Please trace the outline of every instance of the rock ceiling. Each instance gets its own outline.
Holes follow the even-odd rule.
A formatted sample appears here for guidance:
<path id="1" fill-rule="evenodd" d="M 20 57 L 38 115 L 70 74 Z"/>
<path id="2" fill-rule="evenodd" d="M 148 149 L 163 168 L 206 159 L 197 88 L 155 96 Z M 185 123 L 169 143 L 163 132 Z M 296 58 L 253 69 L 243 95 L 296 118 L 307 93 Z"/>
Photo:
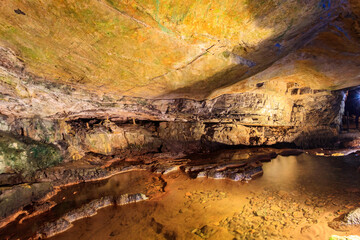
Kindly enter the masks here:
<path id="1" fill-rule="evenodd" d="M 65 84 L 95 92 L 150 98 L 170 98 L 183 97 L 199 99 L 210 98 L 226 93 L 235 93 L 247 91 L 262 82 L 277 80 L 292 80 L 298 82 L 306 82 L 310 87 L 322 89 L 340 89 L 360 85 L 359 71 L 360 57 L 360 27 L 359 23 L 360 5 L 357 0 L 344 1 L 336 0 L 135 0 L 122 1 L 118 0 L 42 0 L 36 1 L 16 0 L 10 1 L 0 0 L 0 47 L 13 50 L 21 61 L 27 73 L 42 81 Z M 7 83 L 12 80 L 1 70 L 0 82 Z"/>

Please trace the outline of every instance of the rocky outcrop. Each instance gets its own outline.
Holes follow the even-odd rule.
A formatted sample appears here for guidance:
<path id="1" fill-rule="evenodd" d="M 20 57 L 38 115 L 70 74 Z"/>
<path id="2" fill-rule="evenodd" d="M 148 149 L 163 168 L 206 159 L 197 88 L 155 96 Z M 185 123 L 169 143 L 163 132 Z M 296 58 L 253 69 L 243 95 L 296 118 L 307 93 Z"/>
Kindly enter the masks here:
<path id="1" fill-rule="evenodd" d="M 2 130 L 9 131 L 41 141 L 55 144 L 73 159 L 80 159 L 87 153 L 111 155 L 121 152 L 191 152 L 222 145 L 271 145 L 279 143 L 294 143 L 298 146 L 307 148 L 327 145 L 334 140 L 340 125 L 344 106 L 345 93 L 341 91 L 329 91 L 311 88 L 303 82 L 273 80 L 254 85 L 251 90 L 243 93 L 225 94 L 212 99 L 199 101 L 188 99 L 160 100 L 126 97 L 113 98 L 109 95 L 100 97 L 80 89 L 70 93 L 57 87 L 52 88 L 46 84 L 36 81 L 30 82 L 24 78 L 16 78 L 17 83 L 27 87 L 27 91 L 37 92 L 36 96 L 29 98 L 21 98 L 14 92 L 8 91 L 5 104 L 1 105 L 3 114 L 0 120 Z M 43 97 L 54 104 L 44 104 Z M 6 90 L 11 86 L 3 85 Z"/>
<path id="2" fill-rule="evenodd" d="M 128 3 L 119 5 L 105 1 L 91 1 L 87 4 L 61 6 L 63 17 L 71 25 L 85 16 L 68 15 L 68 11 L 83 9 L 99 11 L 97 16 L 121 20 L 116 25 L 134 29 L 134 34 L 147 34 L 136 37 L 130 32 L 109 31 L 120 39 L 134 40 L 134 47 L 141 43 L 141 49 L 146 48 L 139 39 L 145 39 L 156 50 L 152 56 L 162 62 L 156 66 L 145 57 L 133 58 L 139 52 L 126 47 L 129 52 L 120 53 L 114 48 L 104 56 L 102 51 L 93 58 L 93 52 L 87 48 L 73 56 L 74 49 L 68 52 L 70 58 L 65 61 L 52 58 L 51 51 L 60 51 L 59 46 L 69 47 L 66 41 L 48 47 L 46 54 L 40 41 L 46 40 L 46 36 L 38 32 L 29 35 L 30 29 L 17 30 L 19 20 L 26 26 L 36 19 L 32 11 L 42 5 L 22 3 L 14 11 L 12 4 L 2 7 L 4 28 L 1 32 L 0 38 L 10 45 L 0 48 L 0 72 L 1 112 L 0 129 L 40 141 L 57 145 L 63 151 L 63 155 L 72 159 L 80 159 L 88 153 L 111 155 L 121 151 L 125 152 L 194 151 L 219 145 L 270 145 L 278 143 L 294 143 L 298 146 L 309 147 L 325 145 L 336 136 L 341 120 L 344 98 L 344 92 L 332 90 L 356 85 L 355 71 L 336 71 L 329 59 L 333 59 L 335 49 L 346 61 L 340 66 L 355 66 L 357 62 L 356 51 L 356 4 L 351 2 L 347 5 L 336 1 L 331 4 L 319 4 L 315 1 L 287 3 L 239 3 L 236 13 L 244 17 L 253 28 L 250 32 L 238 27 L 244 23 L 236 20 L 225 11 L 217 15 L 218 19 L 229 21 L 236 25 L 225 24 L 227 34 L 213 32 L 215 28 L 198 29 L 202 34 L 192 34 L 188 27 L 192 24 L 198 28 L 198 16 L 194 13 L 200 9 L 213 9 L 191 1 L 183 16 L 188 21 L 175 23 L 158 12 L 156 16 L 161 28 L 146 17 L 153 12 L 151 4 L 133 9 L 136 16 L 129 15 Z M 94 65 L 84 61 L 98 60 L 99 54 L 110 63 L 116 55 L 116 63 L 126 60 L 115 72 L 100 64 L 98 78 L 94 74 Z M 352 41 L 354 48 L 351 52 L 343 43 L 337 47 L 324 40 L 324 35 L 340 43 Z M 88 27 L 101 36 L 101 30 L 88 25 L 87 19 L 79 30 L 69 35 L 77 38 L 77 34 Z M 163 56 L 164 49 L 177 49 L 174 59 Z M 27 46 L 15 36 L 24 34 L 24 40 L 30 36 L 37 36 L 27 41 L 32 46 Z M 340 85 L 338 81 L 345 72 L 351 83 Z M 127 75 L 134 66 L 140 76 Z M 99 40 L 99 49 L 107 49 L 108 45 Z M 51 19 L 58 10 L 53 10 L 45 13 Z M 319 42 L 325 42 L 330 49 L 327 53 Z M 77 69 L 74 64 L 64 64 L 75 60 L 81 68 Z M 282 18 L 284 11 L 292 18 L 286 20 Z M 215 27 L 217 23 L 209 21 L 206 25 Z M 224 4 L 225 9 L 235 9 L 229 5 Z M 56 9 L 56 2 L 51 2 L 52 9 Z M 121 92 L 113 83 L 120 84 Z M 265 25 L 274 31 L 264 30 Z M 118 7 L 126 9 L 119 13 Z M 200 41 L 199 46 L 191 41 Z M 57 29 L 67 36 L 63 29 Z M 164 36 L 160 42 L 157 36 Z M 123 66 L 128 66 L 125 74 Z M 111 80 L 116 74 L 117 80 Z M 179 39 L 176 34 L 183 34 Z M 177 2 L 171 7 L 176 8 Z M 186 15 L 193 12 L 194 16 Z M 145 11 L 145 16 L 139 13 Z M 142 27 L 137 29 L 139 23 Z"/>
<path id="3" fill-rule="evenodd" d="M 346 224 L 353 225 L 355 224 L 356 225 L 360 224 L 360 209 L 358 208 L 354 210 L 349 213 L 345 216 L 344 221 Z"/>
<path id="4" fill-rule="evenodd" d="M 133 46 L 141 45 L 140 49 L 162 49 L 138 58 L 132 54 L 140 52 L 127 47 L 121 48 L 130 55 L 107 49 L 108 44 L 100 44 L 99 49 L 106 48 L 110 61 L 113 71 L 103 65 L 107 57 L 99 53 L 93 58 L 93 47 L 72 55 L 72 50 L 64 55 L 59 55 L 65 42 L 48 48 L 49 52 L 45 53 L 41 41 L 46 40 L 41 33 L 29 34 L 27 18 L 37 21 L 27 3 L 21 3 L 21 14 L 13 11 L 13 3 L 0 8 L 4 14 L 0 19 L 5 27 L 0 30 L 0 127 L 0 185 L 21 184 L 25 182 L 50 182 L 55 186 L 104 178 L 116 173 L 133 169 L 145 169 L 164 174 L 184 167 L 188 161 L 184 160 L 174 163 L 170 156 L 166 161 L 153 157 L 157 153 L 181 156 L 191 153 L 212 151 L 221 147 L 290 144 L 301 148 L 324 147 L 336 147 L 344 107 L 345 93 L 344 88 L 357 85 L 357 71 L 346 71 L 345 65 L 354 66 L 358 63 L 356 50 L 350 51 L 343 43 L 338 47 L 325 40 L 330 50 L 326 52 L 320 43 L 327 37 L 341 44 L 345 38 L 356 45 L 356 15 L 350 12 L 351 20 L 345 17 L 338 1 L 324 8 L 313 1 L 293 3 L 298 7 L 295 16 L 302 16 L 300 24 L 297 17 L 287 21 L 279 20 L 283 10 L 290 13 L 295 5 L 283 2 L 273 5 L 268 3 L 249 6 L 252 10 L 261 9 L 266 13 L 275 12 L 261 17 L 261 11 L 256 15 L 258 20 L 249 20 L 257 30 L 248 35 L 243 32 L 243 37 L 234 39 L 224 39 L 225 35 L 236 37 L 241 28 L 230 26 L 235 32 L 215 36 L 206 31 L 199 35 L 175 25 L 161 25 L 182 34 L 181 40 L 157 29 L 160 19 L 167 19 L 159 13 L 156 25 L 131 16 L 126 12 L 119 12 L 113 3 L 101 1 L 89 1 L 89 7 L 82 4 L 61 6 L 74 10 L 97 6 L 109 16 L 116 20 L 126 18 L 124 31 L 131 25 L 135 35 L 125 32 L 118 39 L 136 40 Z M 186 172 L 192 175 L 243 181 L 262 173 L 260 162 L 236 165 L 221 163 L 208 166 L 209 162 L 186 168 Z M 265 24 L 267 20 L 280 27 L 270 36 L 268 31 L 254 23 Z M 338 61 L 341 71 L 336 70 L 332 61 L 337 55 L 346 62 Z M 17 31 L 19 19 L 24 20 L 24 30 Z M 73 20 L 75 16 L 67 16 L 68 11 L 61 11 L 66 19 Z M 24 36 L 30 46 L 24 46 L 19 34 Z M 111 63 L 115 59 L 123 64 L 118 68 Z M 125 165 L 115 166 L 113 162 L 126 161 Z M 146 154 L 150 155 L 146 161 L 138 160 Z M 168 53 L 170 47 L 180 54 Z M 57 167 L 46 168 L 60 163 L 63 158 L 63 164 Z M 233 20 L 224 11 L 224 19 Z M 51 9 L 57 9 L 55 2 L 51 2 Z M 190 22 L 195 24 L 197 18 L 190 17 Z M 94 65 L 100 74 L 94 76 Z M 137 30 L 138 23 L 146 29 Z M 156 57 L 158 64 L 149 63 Z M 190 37 L 183 44 L 183 36 Z M 75 58 L 78 65 L 70 64 Z M 101 31 L 96 27 L 94 35 Z M 195 46 L 193 40 L 201 41 Z M 100 54 L 104 61 L 98 62 Z M 134 77 L 134 68 L 139 76 Z M 52 10 L 46 15 L 51 18 Z M 35 9 L 42 4 L 35 3 Z M 69 35 L 76 37 L 77 32 Z M 90 63 L 92 58 L 97 64 Z M 279 13 L 277 6 L 282 6 Z M 219 164 L 224 168 L 218 169 Z"/>
<path id="5" fill-rule="evenodd" d="M 223 146 L 247 145 L 248 146 L 271 145 L 279 143 L 293 143 L 300 147 L 334 146 L 343 111 L 345 95 L 343 91 L 330 91 L 319 85 L 293 78 L 288 79 L 272 77 L 260 78 L 269 74 L 265 72 L 257 78 L 248 80 L 230 91 L 218 89 L 218 96 L 210 99 L 198 100 L 181 98 L 177 99 L 153 99 L 119 96 L 105 93 L 99 94 L 91 90 L 58 83 L 48 82 L 27 72 L 24 64 L 14 52 L 8 49 L 1 48 L 2 65 L 0 73 L 1 79 L 0 86 L 3 98 L 0 107 L 0 130 L 27 137 L 37 141 L 54 144 L 61 150 L 65 159 L 80 159 L 89 153 L 107 155 L 122 153 L 142 154 L 152 152 L 195 152 Z"/>
<path id="6" fill-rule="evenodd" d="M 59 150 L 55 146 L 48 144 L 37 142 L 28 138 L 24 137 L 20 140 L 13 136 L 3 132 L 0 132 L 0 174 L 6 173 L 10 173 L 14 172 L 17 174 L 21 174 L 25 177 L 29 174 L 34 173 L 35 171 L 59 164 L 62 160 L 61 154 Z M 5 179 L 0 182 L 2 184 L 6 184 Z"/>
<path id="7" fill-rule="evenodd" d="M 3 28 L 0 33 L 0 39 L 5 42 L 0 48 L 0 88 L 1 96 L 0 115 L 0 130 L 11 132 L 39 141 L 54 144 L 63 151 L 63 156 L 70 159 L 80 159 L 88 153 L 111 155 L 121 152 L 192 152 L 220 145 L 270 145 L 280 143 L 292 143 L 305 148 L 333 144 L 340 125 L 345 93 L 341 89 L 357 85 L 358 71 L 346 68 L 358 65 L 357 4 L 352 1 L 348 3 L 311 1 L 303 2 L 237 2 L 235 9 L 230 2 L 220 6 L 207 6 L 190 0 L 185 8 L 168 14 L 180 17 L 181 21 L 168 18 L 165 13 L 184 4 L 174 1 L 170 9 L 148 3 L 143 5 L 102 1 L 90 1 L 86 4 L 71 4 L 59 5 L 55 2 L 47 2 L 52 10 L 44 13 L 50 20 L 62 13 L 55 21 L 63 21 L 78 29 L 70 34 L 60 26 L 45 28 L 51 21 L 41 24 L 44 18 L 38 19 L 34 11 L 43 9 L 41 3 L 30 5 L 23 2 L 9 4 L 1 8 Z M 44 33 L 53 28 L 58 29 L 55 33 L 74 38 L 71 42 L 80 44 L 80 48 L 68 45 L 70 41 L 51 38 L 55 45 L 43 44 L 51 34 Z M 95 44 L 99 52 L 95 53 L 84 39 L 85 33 L 92 32 L 98 39 Z M 96 12 L 102 25 L 89 14 L 74 15 L 70 12 Z M 152 51 L 137 57 L 137 48 Z M 121 47 L 124 39 L 133 47 Z M 110 50 L 108 45 L 115 40 L 119 42 Z M 196 14 L 202 9 L 210 14 Z M 211 21 L 210 15 L 217 18 L 217 22 Z M 216 8 L 222 8 L 220 12 L 211 12 Z M 101 41 L 114 36 L 113 41 Z M 210 20 L 205 23 L 201 15 Z M 19 31 L 19 20 L 23 26 Z M 233 17 L 241 15 L 242 20 Z M 351 41 L 352 49 L 347 47 Z"/>
<path id="8" fill-rule="evenodd" d="M 189 166 L 184 169 L 187 173 L 191 176 L 195 178 L 200 178 L 204 177 L 216 179 L 229 179 L 235 181 L 248 181 L 254 178 L 263 174 L 262 166 L 261 162 L 243 163 L 240 162 L 232 163 L 221 164 L 223 165 L 213 164 L 201 166 Z"/>
<path id="9" fill-rule="evenodd" d="M 356 208 L 345 214 L 344 213 L 339 217 L 334 219 L 330 222 L 328 223 L 329 227 L 330 227 L 338 231 L 342 231 L 343 232 L 351 230 L 353 228 L 357 228 L 360 223 L 360 209 L 358 208 Z M 335 235 L 334 239 L 343 239 L 341 238 L 337 238 Z M 353 190 L 353 189 L 349 189 L 350 192 L 355 190 Z M 348 239 L 353 239 L 351 238 L 345 238 Z"/>

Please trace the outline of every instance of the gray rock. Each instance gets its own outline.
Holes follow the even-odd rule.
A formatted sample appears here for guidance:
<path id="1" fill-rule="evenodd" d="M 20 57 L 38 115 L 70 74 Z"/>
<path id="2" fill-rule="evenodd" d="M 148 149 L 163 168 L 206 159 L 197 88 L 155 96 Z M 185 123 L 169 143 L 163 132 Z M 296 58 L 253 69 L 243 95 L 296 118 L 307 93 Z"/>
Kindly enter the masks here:
<path id="1" fill-rule="evenodd" d="M 360 208 L 358 208 L 350 212 L 345 216 L 344 220 L 346 223 L 347 224 L 351 225 L 360 224 Z"/>
<path id="2" fill-rule="evenodd" d="M 123 205 L 127 204 L 141 201 L 149 199 L 146 196 L 146 195 L 139 193 L 135 194 L 124 194 L 117 198 L 116 200 L 116 204 L 119 205 Z"/>
<path id="3" fill-rule="evenodd" d="M 57 220 L 57 221 L 45 224 L 38 233 L 38 237 L 43 238 L 48 238 L 53 236 L 61 232 L 63 232 L 71 228 L 72 226 L 72 224 L 66 220 L 62 218 L 61 218 Z"/>

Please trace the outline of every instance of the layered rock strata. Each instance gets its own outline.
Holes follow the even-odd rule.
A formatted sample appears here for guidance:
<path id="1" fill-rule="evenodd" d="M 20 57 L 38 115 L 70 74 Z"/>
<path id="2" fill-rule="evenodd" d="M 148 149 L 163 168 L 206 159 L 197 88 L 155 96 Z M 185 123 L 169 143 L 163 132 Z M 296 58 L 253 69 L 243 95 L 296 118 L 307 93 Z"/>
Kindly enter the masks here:
<path id="1" fill-rule="evenodd" d="M 271 145 L 282 143 L 290 143 L 303 148 L 327 146 L 336 146 L 336 137 L 340 128 L 344 105 L 345 93 L 341 90 L 333 91 L 324 85 L 306 81 L 302 78 L 294 77 L 299 72 L 295 69 L 284 71 L 290 75 L 280 77 L 276 71 L 282 68 L 284 64 L 280 63 L 271 68 L 228 89 L 219 89 L 209 99 L 199 100 L 183 98 L 172 99 L 168 96 L 158 97 L 149 99 L 96 91 L 82 86 L 47 81 L 29 72 L 20 57 L 13 50 L 1 47 L 0 52 L 0 90 L 1 94 L 0 117 L 0 130 L 41 142 L 55 145 L 65 160 L 78 160 L 89 154 L 96 154 L 108 156 L 116 154 L 139 154 L 161 152 L 189 153 L 209 150 L 222 146 L 231 146 L 244 145 L 248 146 Z M 16 170 L 11 163 L 1 163 L 1 172 L 8 173 Z M 291 62 L 293 58 L 289 54 L 287 62 Z M 3 157 L 8 153 L 2 153 Z"/>
<path id="2" fill-rule="evenodd" d="M 47 102 L 54 102 L 49 111 L 54 110 L 53 114 L 34 116 L 37 108 L 41 108 L 40 114 L 45 114 L 48 107 L 42 106 L 40 101 L 36 102 L 32 99 L 31 103 L 21 102 L 9 94 L 7 102 L 3 106 L 4 111 L 0 122 L 1 130 L 8 131 L 40 141 L 56 144 L 73 159 L 79 159 L 87 153 L 110 155 L 120 151 L 161 152 L 169 151 L 178 152 L 193 152 L 209 146 L 220 145 L 245 145 L 249 146 L 270 145 L 281 143 L 294 143 L 300 147 L 310 147 L 326 145 L 331 138 L 337 135 L 341 122 L 344 104 L 345 94 L 341 91 L 329 91 L 314 89 L 292 82 L 283 83 L 275 81 L 269 81 L 256 86 L 250 92 L 223 95 L 210 100 L 199 101 L 188 99 L 162 100 L 154 100 L 126 97 L 122 97 L 118 99 L 98 99 L 95 95 L 91 98 L 77 98 L 75 92 L 67 95 L 60 91 L 56 93 L 45 92 L 43 97 L 52 98 Z M 71 112 L 61 112 L 55 107 L 64 108 L 63 103 L 73 106 L 68 108 Z M 18 114 L 15 109 L 19 109 Z M 43 86 L 39 83 L 38 87 Z"/>

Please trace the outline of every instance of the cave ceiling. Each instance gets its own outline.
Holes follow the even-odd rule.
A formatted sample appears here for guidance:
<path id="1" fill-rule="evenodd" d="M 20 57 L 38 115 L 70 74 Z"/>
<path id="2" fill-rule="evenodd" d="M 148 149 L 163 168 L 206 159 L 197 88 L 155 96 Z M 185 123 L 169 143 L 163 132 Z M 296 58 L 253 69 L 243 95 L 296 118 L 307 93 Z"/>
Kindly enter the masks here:
<path id="1" fill-rule="evenodd" d="M 335 90 L 360 85 L 359 65 L 360 61 L 360 3 L 356 0 L 345 1 L 335 0 L 125 0 L 41 0 L 37 1 L 15 0 L 0 0 L 0 47 L 6 49 L 12 49 L 26 72 L 45 82 L 68 85 L 75 88 L 83 88 L 89 91 L 127 96 L 151 98 L 177 98 L 182 97 L 198 99 L 211 98 L 222 94 L 243 92 L 255 87 L 259 83 L 273 80 L 305 83 L 314 88 Z M 9 79 L 3 74 L 0 81 L 9 83 Z M 1 65 L 6 68 L 4 61 L 0 61 Z"/>

